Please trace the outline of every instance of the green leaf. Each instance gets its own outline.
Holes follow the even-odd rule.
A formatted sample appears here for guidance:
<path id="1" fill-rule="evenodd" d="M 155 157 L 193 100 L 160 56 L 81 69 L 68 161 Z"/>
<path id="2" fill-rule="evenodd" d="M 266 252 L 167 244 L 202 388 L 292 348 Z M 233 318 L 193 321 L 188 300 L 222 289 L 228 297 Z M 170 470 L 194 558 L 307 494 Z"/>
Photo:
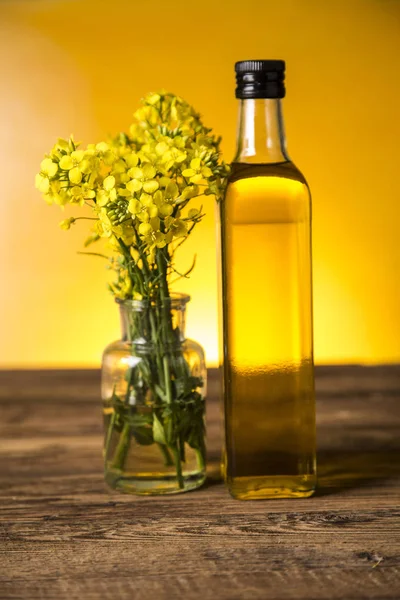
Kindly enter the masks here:
<path id="1" fill-rule="evenodd" d="M 166 395 L 161 387 L 157 384 L 156 385 L 155 383 L 154 388 L 158 396 L 165 402 L 167 401 L 167 399 Z"/>
<path id="2" fill-rule="evenodd" d="M 166 444 L 166 440 L 165 433 L 164 429 L 161 423 L 155 413 L 154 412 L 153 419 L 153 437 L 155 442 L 162 444 Z"/>
<path id="3" fill-rule="evenodd" d="M 131 434 L 135 439 L 138 444 L 143 445 L 150 445 L 154 443 L 154 441 L 151 427 L 140 427 L 131 429 Z"/>

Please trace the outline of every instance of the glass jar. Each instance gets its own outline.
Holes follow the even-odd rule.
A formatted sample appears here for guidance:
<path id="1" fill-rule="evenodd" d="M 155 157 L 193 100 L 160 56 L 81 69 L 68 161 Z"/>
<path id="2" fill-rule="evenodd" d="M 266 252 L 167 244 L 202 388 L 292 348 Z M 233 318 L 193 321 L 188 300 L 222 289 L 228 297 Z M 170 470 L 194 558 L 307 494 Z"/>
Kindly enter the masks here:
<path id="1" fill-rule="evenodd" d="M 146 300 L 118 300 L 121 315 L 122 339 L 111 344 L 104 350 L 102 368 L 102 392 L 104 423 L 104 446 L 105 480 L 111 488 L 124 492 L 144 495 L 177 493 L 198 488 L 205 480 L 205 429 L 204 422 L 206 387 L 206 372 L 204 351 L 198 343 L 185 337 L 185 327 L 186 305 L 191 297 L 181 294 L 175 294 L 159 305 Z"/>

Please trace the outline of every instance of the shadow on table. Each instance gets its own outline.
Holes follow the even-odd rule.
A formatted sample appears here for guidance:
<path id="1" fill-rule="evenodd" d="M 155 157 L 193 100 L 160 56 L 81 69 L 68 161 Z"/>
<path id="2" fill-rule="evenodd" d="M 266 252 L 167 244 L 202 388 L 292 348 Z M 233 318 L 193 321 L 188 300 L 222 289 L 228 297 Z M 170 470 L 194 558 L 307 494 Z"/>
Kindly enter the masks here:
<path id="1" fill-rule="evenodd" d="M 337 493 L 345 489 L 352 489 L 368 485 L 378 486 L 388 479 L 400 476 L 400 450 L 396 449 L 365 451 L 357 449 L 334 451 L 320 451 L 317 456 L 318 485 L 316 495 L 327 495 Z"/>
<path id="2" fill-rule="evenodd" d="M 336 494 L 345 489 L 352 489 L 368 485 L 378 486 L 388 479 L 400 477 L 400 448 L 377 449 L 371 450 L 364 447 L 364 449 L 353 448 L 349 450 L 319 450 L 317 456 L 317 464 L 318 482 L 316 496 Z M 221 459 L 219 453 L 213 452 L 208 456 L 207 480 L 202 489 L 212 487 L 223 482 L 221 471 Z"/>
<path id="3" fill-rule="evenodd" d="M 396 449 L 376 451 L 362 451 L 354 449 L 350 451 L 320 451 L 317 458 L 318 483 L 316 495 L 329 495 L 337 493 L 345 489 L 352 489 L 368 485 L 378 486 L 390 478 L 400 477 L 400 451 Z M 220 459 L 213 456 L 208 462 L 206 488 L 222 483 L 222 478 L 220 464 Z"/>

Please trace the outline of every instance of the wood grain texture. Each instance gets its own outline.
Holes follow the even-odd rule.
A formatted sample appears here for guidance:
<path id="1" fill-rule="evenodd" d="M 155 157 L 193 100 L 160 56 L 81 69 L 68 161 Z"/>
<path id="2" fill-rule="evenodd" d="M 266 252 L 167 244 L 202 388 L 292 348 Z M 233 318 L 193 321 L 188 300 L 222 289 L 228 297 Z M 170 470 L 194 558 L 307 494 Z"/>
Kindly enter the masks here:
<path id="1" fill-rule="evenodd" d="M 177 496 L 150 498 L 122 495 L 109 491 L 102 482 L 102 427 L 99 397 L 99 373 L 95 371 L 17 371 L 0 373 L 0 599 L 130 599 L 138 600 L 179 598 L 224 600 L 281 599 L 311 600 L 400 599 L 400 366 L 382 367 L 325 367 L 317 369 L 318 493 L 311 499 L 240 502 L 229 497 L 219 477 L 221 429 L 217 373 L 210 373 L 210 394 L 207 410 L 209 462 L 209 480 L 201 490 Z"/>

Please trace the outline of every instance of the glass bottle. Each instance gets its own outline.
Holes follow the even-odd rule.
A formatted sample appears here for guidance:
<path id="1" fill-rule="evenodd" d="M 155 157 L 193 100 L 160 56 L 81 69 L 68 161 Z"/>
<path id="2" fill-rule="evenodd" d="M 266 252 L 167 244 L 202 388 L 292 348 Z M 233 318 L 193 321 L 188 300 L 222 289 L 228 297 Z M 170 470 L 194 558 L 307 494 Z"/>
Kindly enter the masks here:
<path id="1" fill-rule="evenodd" d="M 122 339 L 111 344 L 104 350 L 102 368 L 102 391 L 104 422 L 104 447 L 105 479 L 110 487 L 123 492 L 146 495 L 175 493 L 199 488 L 205 480 L 205 444 L 204 411 L 206 392 L 206 372 L 204 351 L 198 343 L 185 337 L 186 304 L 190 299 L 188 295 L 174 294 L 162 307 L 143 300 L 131 300 L 119 301 L 122 331 Z M 170 343 L 160 342 L 161 336 L 155 336 L 151 325 L 160 321 L 160 312 L 167 310 L 173 333 Z"/>
<path id="2" fill-rule="evenodd" d="M 281 101 L 285 94 L 283 61 L 244 61 L 236 64 L 237 85 L 236 96 L 239 100 L 239 119 L 237 149 L 224 201 L 220 203 L 221 252 L 222 270 L 222 341 L 225 417 L 225 441 L 224 464 L 225 478 L 230 492 L 235 498 L 245 499 L 311 496 L 316 485 L 314 372 L 313 360 L 312 285 L 311 260 L 311 198 L 306 179 L 290 160 L 286 150 Z"/>

